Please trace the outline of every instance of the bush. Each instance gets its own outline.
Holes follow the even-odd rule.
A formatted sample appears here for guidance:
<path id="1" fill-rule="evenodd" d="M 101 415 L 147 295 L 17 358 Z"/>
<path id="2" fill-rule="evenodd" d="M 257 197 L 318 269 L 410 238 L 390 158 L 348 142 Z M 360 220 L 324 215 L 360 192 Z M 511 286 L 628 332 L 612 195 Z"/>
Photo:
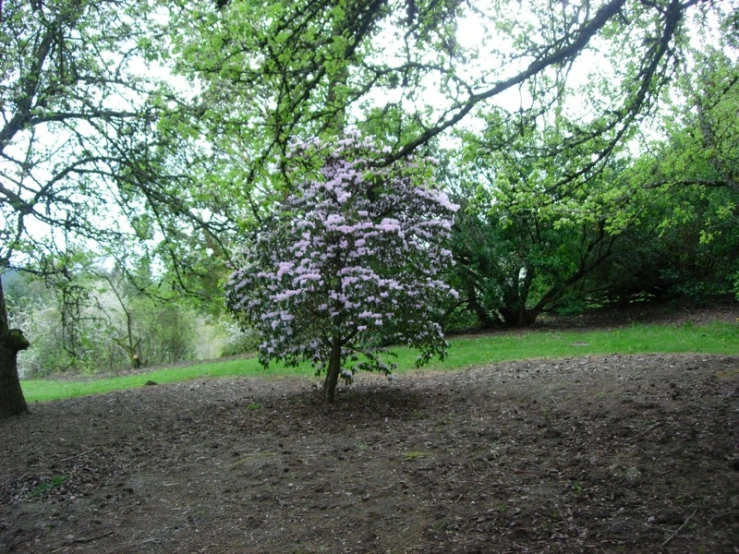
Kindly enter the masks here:
<path id="1" fill-rule="evenodd" d="M 232 356 L 255 352 L 260 344 L 260 340 L 259 333 L 253 329 L 242 330 L 234 321 L 230 321 L 224 324 L 227 335 L 221 351 L 221 357 Z"/>

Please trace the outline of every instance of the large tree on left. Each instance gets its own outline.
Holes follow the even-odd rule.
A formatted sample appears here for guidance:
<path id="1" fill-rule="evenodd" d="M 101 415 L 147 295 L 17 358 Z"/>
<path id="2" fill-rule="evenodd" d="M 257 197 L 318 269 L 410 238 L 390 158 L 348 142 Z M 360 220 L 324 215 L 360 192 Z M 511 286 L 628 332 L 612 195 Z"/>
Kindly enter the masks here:
<path id="1" fill-rule="evenodd" d="M 0 3 L 0 220 L 0 273 L 11 267 L 39 272 L 71 269 L 51 262 L 57 253 L 73 249 L 91 250 L 125 263 L 135 247 L 136 256 L 160 253 L 173 258 L 178 250 L 173 237 L 193 236 L 193 226 L 209 234 L 213 223 L 200 217 L 203 198 L 190 193 L 188 178 L 180 170 L 186 149 L 171 127 L 161 126 L 161 115 L 173 106 L 174 96 L 165 84 L 150 76 L 163 71 L 146 71 L 147 64 L 158 60 L 151 46 L 157 42 L 149 32 L 154 6 L 147 0 L 49 0 Z M 27 412 L 17 374 L 16 355 L 29 345 L 20 330 L 10 329 L 0 280 L 0 418 Z"/>

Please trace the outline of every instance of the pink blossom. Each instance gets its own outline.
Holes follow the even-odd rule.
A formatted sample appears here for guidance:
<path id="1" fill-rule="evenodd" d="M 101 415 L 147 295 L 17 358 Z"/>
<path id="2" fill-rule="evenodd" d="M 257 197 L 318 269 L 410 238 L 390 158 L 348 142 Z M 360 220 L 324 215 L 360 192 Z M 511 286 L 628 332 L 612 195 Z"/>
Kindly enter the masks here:
<path id="1" fill-rule="evenodd" d="M 324 165 L 314 180 L 296 181 L 295 193 L 276 204 L 274 214 L 255 230 L 257 240 L 246 246 L 226 286 L 229 305 L 243 321 L 260 331 L 264 341 L 260 350 L 262 364 L 274 359 L 292 363 L 308 359 L 319 371 L 325 369 L 334 335 L 345 341 L 340 357 L 348 364 L 349 349 L 377 354 L 383 349 L 375 345 L 390 337 L 420 349 L 422 361 L 443 353 L 447 345 L 436 322 L 437 307 L 459 295 L 439 278 L 441 271 L 452 262 L 448 247 L 452 214 L 459 208 L 431 183 L 418 184 L 424 178 L 424 161 L 409 160 L 387 167 L 376 164 L 377 156 L 393 151 L 352 129 L 337 141 L 328 145 L 317 139 L 291 142 L 288 161 L 284 161 L 282 169 L 289 171 L 314 166 L 313 158 Z M 381 371 L 391 368 L 375 357 L 376 363 L 364 367 Z"/>
<path id="2" fill-rule="evenodd" d="M 281 262 L 278 265 L 277 276 L 277 280 L 287 273 L 291 272 L 294 266 L 293 262 L 289 261 Z"/>

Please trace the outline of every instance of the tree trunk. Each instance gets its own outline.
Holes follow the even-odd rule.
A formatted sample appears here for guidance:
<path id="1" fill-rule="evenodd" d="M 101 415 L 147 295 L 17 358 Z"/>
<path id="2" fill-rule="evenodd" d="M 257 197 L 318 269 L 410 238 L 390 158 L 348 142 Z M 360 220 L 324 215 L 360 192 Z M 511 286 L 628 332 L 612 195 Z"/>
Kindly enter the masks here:
<path id="1" fill-rule="evenodd" d="M 467 302 L 469 307 L 475 314 L 479 322 L 484 329 L 490 329 L 495 325 L 489 314 L 481 304 L 478 298 L 476 289 L 473 281 L 470 279 L 467 283 Z"/>
<path id="2" fill-rule="evenodd" d="M 334 336 L 332 343 L 332 347 L 327 374 L 324 382 L 323 393 L 323 403 L 333 403 L 334 399 L 335 391 L 341 367 L 341 342 L 339 336 Z"/>
<path id="3" fill-rule="evenodd" d="M 501 309 L 501 315 L 504 321 L 505 326 L 519 328 L 530 326 L 535 322 L 539 312 L 538 310 L 527 310 L 524 305 L 518 303 L 512 306 L 507 306 Z"/>
<path id="4" fill-rule="evenodd" d="M 19 329 L 10 329 L 8 323 L 8 316 L 2 286 L 2 281 L 0 277 L 0 419 L 29 412 L 21 387 L 17 369 L 17 353 L 28 348 L 29 344 Z"/>

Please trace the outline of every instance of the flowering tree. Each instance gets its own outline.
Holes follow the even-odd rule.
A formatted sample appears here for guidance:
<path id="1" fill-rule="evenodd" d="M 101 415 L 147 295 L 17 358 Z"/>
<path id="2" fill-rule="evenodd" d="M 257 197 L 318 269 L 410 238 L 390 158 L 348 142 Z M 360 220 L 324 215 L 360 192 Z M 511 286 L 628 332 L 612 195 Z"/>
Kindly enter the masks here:
<path id="1" fill-rule="evenodd" d="M 258 226 L 254 240 L 242 253 L 227 286 L 228 305 L 246 323 L 261 331 L 260 362 L 265 366 L 273 359 L 293 366 L 304 360 L 310 361 L 319 373 L 326 371 L 323 401 L 332 402 L 339 373 L 361 370 L 391 372 L 394 366 L 383 361 L 384 344 L 405 344 L 419 350 L 418 366 L 436 356 L 443 357 L 448 346 L 439 323 L 440 307 L 450 295 L 454 298 L 458 294 L 439 278 L 440 271 L 452 262 L 451 253 L 444 245 L 449 236 L 452 214 L 458 209 L 443 192 L 434 189 L 430 181 L 430 160 L 409 159 L 383 168 L 377 163 L 380 152 L 374 141 L 349 130 L 345 137 L 327 145 L 318 140 L 293 145 L 283 165 L 302 169 L 322 165 L 313 179 L 303 179 L 293 193 L 277 203 L 271 215 Z"/>

